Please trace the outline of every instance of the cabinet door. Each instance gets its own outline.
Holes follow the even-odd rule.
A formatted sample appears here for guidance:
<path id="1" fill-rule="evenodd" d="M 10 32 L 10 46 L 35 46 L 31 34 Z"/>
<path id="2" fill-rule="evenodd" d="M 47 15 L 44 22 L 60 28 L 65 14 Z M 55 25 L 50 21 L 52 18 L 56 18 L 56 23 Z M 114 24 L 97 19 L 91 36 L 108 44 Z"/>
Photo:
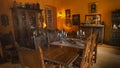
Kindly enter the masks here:
<path id="1" fill-rule="evenodd" d="M 19 26 L 18 26 L 20 33 L 19 37 L 20 36 L 19 40 L 20 38 L 19 43 L 21 46 L 28 46 L 29 45 L 28 42 L 28 36 L 29 38 L 28 31 L 28 22 L 26 13 L 28 13 L 26 11 L 22 10 L 18 10 L 18 14 Z"/>
<path id="2" fill-rule="evenodd" d="M 15 33 L 14 37 L 15 35 L 15 39 L 18 43 L 20 40 L 20 31 L 19 26 L 20 24 L 18 19 L 17 12 L 15 9 L 12 9 L 12 15 L 14 28 L 14 35 Z"/>
<path id="3" fill-rule="evenodd" d="M 112 16 L 111 20 L 112 18 L 111 23 L 111 37 L 110 41 L 112 45 L 118 45 L 119 47 L 120 43 L 120 26 L 119 28 L 120 22 L 120 9 L 116 10 L 112 12 Z"/>
<path id="4" fill-rule="evenodd" d="M 38 15 L 37 17 L 38 13 L 42 12 L 39 10 L 34 10 L 20 9 L 15 9 L 14 11 L 12 10 L 13 19 L 14 25 L 15 36 L 15 40 L 17 41 L 20 46 L 26 47 L 31 49 L 35 49 L 34 41 L 34 37 L 32 36 L 34 36 L 34 32 L 37 30 L 38 26 L 37 21 L 38 23 Z"/>
<path id="5" fill-rule="evenodd" d="M 33 39 L 34 33 L 37 29 L 37 13 L 32 11 L 28 11 L 27 16 L 28 21 L 27 24 L 28 22 L 27 26 L 27 30 L 28 30 L 27 34 L 28 36 L 27 41 L 29 41 L 29 43 L 28 43 L 31 48 L 35 48 L 34 41 L 34 37 Z"/>
<path id="6" fill-rule="evenodd" d="M 57 20 L 56 22 L 57 18 L 56 9 L 55 7 L 47 6 L 45 8 L 45 15 L 46 19 L 47 29 L 51 29 L 52 30 L 57 29 Z"/>

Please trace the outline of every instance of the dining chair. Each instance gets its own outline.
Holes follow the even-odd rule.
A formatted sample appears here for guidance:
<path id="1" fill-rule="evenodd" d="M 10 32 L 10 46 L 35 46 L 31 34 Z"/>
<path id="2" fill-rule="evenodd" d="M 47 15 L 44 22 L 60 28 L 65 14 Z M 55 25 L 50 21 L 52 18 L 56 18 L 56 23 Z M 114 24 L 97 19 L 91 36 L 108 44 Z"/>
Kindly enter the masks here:
<path id="1" fill-rule="evenodd" d="M 17 48 L 19 56 L 20 62 L 22 66 L 22 68 L 55 68 L 56 66 L 57 65 L 50 63 L 52 64 L 45 64 L 44 58 L 41 47 L 39 47 L 35 50 L 32 50 L 27 48 L 21 47 L 17 45 Z"/>
<path id="2" fill-rule="evenodd" d="M 92 53 L 91 57 L 92 55 L 91 59 L 91 62 L 94 63 L 96 63 L 97 55 L 97 51 L 98 39 L 98 31 L 97 31 L 93 34 L 92 39 L 92 45 L 93 49 L 91 55 Z"/>
<path id="3" fill-rule="evenodd" d="M 2 51 L 1 55 L 2 53 L 2 57 L 3 59 L 4 57 L 3 62 L 9 62 L 7 61 L 14 63 L 16 63 L 18 59 L 17 58 L 17 54 L 14 44 L 12 32 L 10 30 L 10 32 L 3 34 L 1 38 L 1 45 Z"/>
<path id="4" fill-rule="evenodd" d="M 90 48 L 86 50 L 89 50 L 89 54 L 88 57 L 89 55 L 88 62 L 88 67 L 92 67 L 90 66 L 94 65 L 92 64 L 96 62 L 97 52 L 97 39 L 98 31 L 95 31 L 91 36 L 91 43 L 89 47 Z"/>
<path id="5" fill-rule="evenodd" d="M 89 60 L 90 58 L 90 53 L 92 40 L 92 35 L 90 35 L 86 42 L 85 47 L 83 51 L 82 59 L 80 64 L 80 68 L 89 68 L 90 67 L 89 63 L 90 64 Z"/>
<path id="6" fill-rule="evenodd" d="M 73 66 L 75 66 L 72 68 L 89 68 L 90 67 L 89 63 L 90 65 L 89 59 L 90 59 L 89 55 L 90 57 L 90 53 L 91 47 L 90 49 L 92 40 L 92 35 L 90 35 L 89 38 L 87 38 L 84 49 L 80 49 L 79 57 L 73 62 Z"/>

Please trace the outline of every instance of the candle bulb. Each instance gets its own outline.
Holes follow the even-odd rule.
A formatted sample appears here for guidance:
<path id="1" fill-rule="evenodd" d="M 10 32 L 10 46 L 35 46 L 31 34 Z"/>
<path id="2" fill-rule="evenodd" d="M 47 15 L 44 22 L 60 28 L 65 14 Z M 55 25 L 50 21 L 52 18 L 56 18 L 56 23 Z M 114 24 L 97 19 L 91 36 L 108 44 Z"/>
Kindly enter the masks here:
<path id="1" fill-rule="evenodd" d="M 77 36 L 79 36 L 79 31 L 77 31 Z"/>
<path id="2" fill-rule="evenodd" d="M 67 34 L 66 32 L 66 36 L 67 38 Z"/>
<path id="3" fill-rule="evenodd" d="M 62 34 L 64 34 L 64 31 L 62 29 Z"/>
<path id="4" fill-rule="evenodd" d="M 80 30 L 80 35 L 82 35 L 82 30 Z"/>
<path id="5" fill-rule="evenodd" d="M 82 31 L 83 30 L 80 30 L 80 34 Z"/>
<path id="6" fill-rule="evenodd" d="M 66 34 L 66 32 L 64 32 L 64 37 Z"/>
<path id="7" fill-rule="evenodd" d="M 85 32 L 83 32 L 83 35 L 85 35 Z"/>

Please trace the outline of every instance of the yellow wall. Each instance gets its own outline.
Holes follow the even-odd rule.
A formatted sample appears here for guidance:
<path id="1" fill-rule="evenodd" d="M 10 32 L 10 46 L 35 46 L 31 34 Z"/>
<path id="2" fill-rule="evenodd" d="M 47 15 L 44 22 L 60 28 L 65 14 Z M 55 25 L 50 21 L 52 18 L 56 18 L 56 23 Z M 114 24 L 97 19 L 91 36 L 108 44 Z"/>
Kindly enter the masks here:
<path id="1" fill-rule="evenodd" d="M 119 0 L 73 0 L 75 1 L 71 0 L 17 0 L 18 4 L 20 2 L 24 3 L 28 2 L 30 3 L 34 3 L 39 2 L 42 9 L 43 9 L 46 4 L 48 5 L 52 5 L 56 7 L 57 7 L 57 11 L 59 11 L 56 13 L 62 12 L 64 15 L 65 9 L 69 9 L 67 8 L 71 9 L 72 14 L 80 14 L 80 18 L 81 22 L 85 22 L 85 15 L 88 14 L 88 3 L 92 2 L 96 2 L 97 4 L 97 13 L 100 13 L 102 16 L 102 21 L 106 22 L 105 23 L 105 41 L 107 41 L 108 42 L 110 38 L 110 33 L 111 17 L 111 11 L 115 10 L 116 8 L 120 8 Z M 0 24 L 0 31 L 1 33 L 5 33 L 11 31 L 13 32 L 13 25 L 11 12 L 10 8 L 11 8 L 13 4 L 13 0 L 0 0 L 0 15 L 3 14 L 7 14 L 9 18 L 9 25 L 5 27 Z M 66 18 L 63 17 L 56 17 L 58 18 L 57 21 L 57 25 L 58 29 L 62 29 L 65 28 L 67 30 L 75 30 L 77 29 L 76 26 L 67 27 L 64 25 L 65 21 L 64 19 Z"/>
<path id="2" fill-rule="evenodd" d="M 92 2 L 96 2 L 97 6 L 97 13 L 100 14 L 101 14 L 102 18 L 101 16 L 101 21 L 104 21 L 105 23 L 105 42 L 109 42 L 110 38 L 110 34 L 111 22 L 111 11 L 115 10 L 116 9 L 120 9 L 120 3 L 119 5 L 120 1 L 120 0 L 73 0 L 75 1 L 71 0 L 61 0 L 62 5 L 61 6 L 59 9 L 62 9 L 57 11 L 59 12 L 61 11 L 65 12 L 62 10 L 69 9 L 67 8 L 71 9 L 72 14 L 80 14 L 80 20 L 82 23 L 85 22 L 85 15 L 88 14 L 89 14 L 88 11 L 88 3 Z M 73 27 L 70 29 L 75 29 Z"/>
<path id="3" fill-rule="evenodd" d="M 10 31 L 13 26 L 12 22 L 11 18 L 12 20 L 11 15 L 10 8 L 11 4 L 10 6 L 11 1 L 9 0 L 8 0 L 6 4 L 5 0 L 0 0 L 0 15 L 4 14 L 8 15 L 9 21 L 9 25 L 5 27 L 6 26 L 2 26 L 0 23 L 0 33 L 5 33 Z M 0 22 L 1 24 L 1 20 Z"/>

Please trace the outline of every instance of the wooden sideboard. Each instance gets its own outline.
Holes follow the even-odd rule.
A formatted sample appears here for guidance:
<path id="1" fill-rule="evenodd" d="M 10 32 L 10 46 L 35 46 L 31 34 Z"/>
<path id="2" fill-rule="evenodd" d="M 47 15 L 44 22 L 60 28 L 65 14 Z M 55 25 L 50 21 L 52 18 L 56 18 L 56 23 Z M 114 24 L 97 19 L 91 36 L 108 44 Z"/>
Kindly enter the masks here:
<path id="1" fill-rule="evenodd" d="M 93 32 L 97 30 L 98 32 L 99 30 L 98 38 L 99 36 L 99 38 L 98 42 L 103 44 L 104 42 L 104 25 L 98 24 L 86 24 L 84 25 L 80 25 L 80 27 L 78 28 L 83 29 L 88 29 L 86 30 L 90 29 L 92 33 Z"/>

